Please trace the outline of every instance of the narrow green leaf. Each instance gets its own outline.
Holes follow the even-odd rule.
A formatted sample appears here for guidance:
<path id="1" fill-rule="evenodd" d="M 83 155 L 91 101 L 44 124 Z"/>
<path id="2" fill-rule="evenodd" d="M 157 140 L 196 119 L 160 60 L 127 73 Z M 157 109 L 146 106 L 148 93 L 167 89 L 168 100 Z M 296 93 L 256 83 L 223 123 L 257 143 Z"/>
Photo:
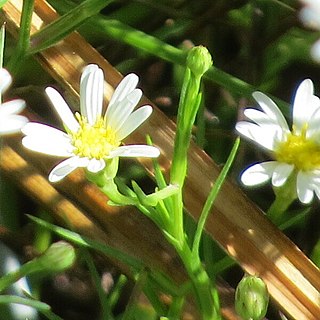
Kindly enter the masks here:
<path id="1" fill-rule="evenodd" d="M 62 16 L 33 35 L 31 39 L 30 55 L 50 47 L 64 38 L 78 27 L 88 19 L 94 15 L 98 14 L 101 10 L 112 2 L 112 0 L 87 0 L 82 2 L 77 6 Z"/>
<path id="2" fill-rule="evenodd" d="M 128 255 L 121 251 L 104 244 L 95 241 L 84 236 L 82 236 L 74 232 L 55 225 L 49 223 L 34 216 L 27 215 L 28 218 L 37 224 L 49 229 L 63 238 L 68 240 L 79 246 L 86 248 L 90 248 L 121 261 L 126 264 L 132 267 L 136 271 L 141 270 L 144 266 L 143 262 L 139 260 Z"/>
<path id="3" fill-rule="evenodd" d="M 195 234 L 192 251 L 196 255 L 198 255 L 199 247 L 202 234 L 207 218 L 211 210 L 213 204 L 220 190 L 223 183 L 226 178 L 230 168 L 235 158 L 238 148 L 240 144 L 240 138 L 237 138 L 232 149 L 224 167 L 219 175 L 212 188 L 206 201 L 200 216 Z"/>

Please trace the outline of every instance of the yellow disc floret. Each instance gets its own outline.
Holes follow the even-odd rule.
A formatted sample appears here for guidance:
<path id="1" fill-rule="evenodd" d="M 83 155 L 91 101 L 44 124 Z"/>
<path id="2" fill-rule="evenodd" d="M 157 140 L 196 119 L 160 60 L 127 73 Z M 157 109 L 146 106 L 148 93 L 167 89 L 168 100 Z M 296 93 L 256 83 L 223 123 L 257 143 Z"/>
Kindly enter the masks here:
<path id="1" fill-rule="evenodd" d="M 120 142 L 116 138 L 115 132 L 111 129 L 106 127 L 103 118 L 99 117 L 93 125 L 89 124 L 86 117 L 82 116 L 78 113 L 76 113 L 76 117 L 80 126 L 77 132 L 73 132 L 69 133 L 72 140 L 72 144 L 75 148 L 73 151 L 73 153 L 81 157 L 86 157 L 90 159 L 102 159 L 108 157 L 109 153 L 114 149 L 119 146 Z"/>
<path id="2" fill-rule="evenodd" d="M 313 140 L 306 137 L 307 126 L 306 124 L 300 134 L 296 134 L 293 127 L 293 131 L 288 134 L 285 141 L 278 144 L 275 151 L 275 157 L 277 161 L 285 163 L 292 164 L 299 170 L 304 171 L 308 171 L 316 169 L 320 169 L 320 145 Z"/>

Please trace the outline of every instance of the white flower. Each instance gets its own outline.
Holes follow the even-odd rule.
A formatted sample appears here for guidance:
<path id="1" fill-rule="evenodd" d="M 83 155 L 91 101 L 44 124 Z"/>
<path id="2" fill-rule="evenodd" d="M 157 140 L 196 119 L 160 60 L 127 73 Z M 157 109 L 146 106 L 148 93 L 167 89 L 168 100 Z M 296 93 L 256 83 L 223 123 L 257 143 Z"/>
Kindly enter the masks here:
<path id="1" fill-rule="evenodd" d="M 104 169 L 107 159 L 118 157 L 159 157 L 159 150 L 153 146 L 143 145 L 136 145 L 120 146 L 121 142 L 125 138 L 145 121 L 152 112 L 152 106 L 146 105 L 133 112 L 142 95 L 141 89 L 135 89 L 139 79 L 136 74 L 129 74 L 123 79 L 114 92 L 104 117 L 102 115 L 104 82 L 103 71 L 96 65 L 87 65 L 83 71 L 80 82 L 80 113 L 73 114 L 60 94 L 54 89 L 50 87 L 46 88 L 46 92 L 66 128 L 66 133 L 46 125 L 37 123 L 28 123 L 22 130 L 25 136 L 22 141 L 23 145 L 32 150 L 56 156 L 60 156 L 68 158 L 56 166 L 49 175 L 49 181 L 54 182 L 59 181 L 78 167 L 85 167 L 91 172 L 95 173 Z"/>
<path id="2" fill-rule="evenodd" d="M 26 117 L 16 114 L 24 109 L 25 105 L 24 101 L 20 99 L 17 99 L 9 101 L 0 104 L 0 135 L 11 134 L 19 131 L 26 123 L 28 121 Z M 12 81 L 11 75 L 9 73 L 6 69 L 0 68 L 0 97 L 2 97 L 3 92 L 9 87 Z"/>
<path id="3" fill-rule="evenodd" d="M 320 30 L 320 0 L 301 0 L 301 1 L 304 5 L 300 11 L 299 16 L 304 25 L 315 30 Z M 311 46 L 310 54 L 314 61 L 318 62 L 319 64 L 320 60 L 320 39 L 314 43 L 312 47 Z"/>
<path id="4" fill-rule="evenodd" d="M 320 29 L 320 0 L 301 0 L 301 1 L 304 5 L 299 14 L 300 18 L 305 25 L 311 28 L 318 30 Z"/>
<path id="5" fill-rule="evenodd" d="M 241 180 L 245 185 L 250 186 L 262 184 L 266 182 L 271 178 L 273 186 L 278 187 L 283 185 L 291 174 L 296 174 L 296 189 L 299 200 L 303 203 L 311 203 L 315 192 L 318 198 L 320 198 L 320 99 L 313 94 L 313 84 L 310 79 L 306 79 L 300 85 L 297 90 L 292 109 L 293 117 L 292 131 L 289 127 L 282 113 L 273 101 L 263 93 L 254 91 L 253 96 L 259 104 L 263 111 L 252 109 L 245 109 L 245 115 L 255 123 L 243 121 L 236 124 L 237 131 L 241 134 L 257 143 L 271 153 L 273 160 L 256 164 L 248 168 L 242 173 Z"/>

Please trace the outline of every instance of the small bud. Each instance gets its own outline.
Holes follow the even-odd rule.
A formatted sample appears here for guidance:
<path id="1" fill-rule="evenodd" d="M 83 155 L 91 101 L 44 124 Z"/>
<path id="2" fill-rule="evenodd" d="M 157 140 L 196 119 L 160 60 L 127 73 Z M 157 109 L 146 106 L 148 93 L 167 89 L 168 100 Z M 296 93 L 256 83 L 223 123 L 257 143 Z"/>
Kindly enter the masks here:
<path id="1" fill-rule="evenodd" d="M 71 267 L 75 261 L 76 257 L 75 250 L 69 243 L 62 241 L 54 243 L 40 256 L 33 261 L 37 266 L 38 271 L 50 272 L 55 273 L 61 272 Z"/>
<path id="2" fill-rule="evenodd" d="M 266 315 L 269 299 L 269 295 L 265 284 L 262 279 L 254 276 L 245 276 L 239 283 L 236 289 L 235 298 L 235 308 L 237 313 L 241 316 L 243 320 L 261 320 Z"/>
<path id="3" fill-rule="evenodd" d="M 212 58 L 209 52 L 206 47 L 202 46 L 196 46 L 191 49 L 188 53 L 187 58 L 187 66 L 192 72 L 195 76 L 200 77 L 212 66 Z"/>

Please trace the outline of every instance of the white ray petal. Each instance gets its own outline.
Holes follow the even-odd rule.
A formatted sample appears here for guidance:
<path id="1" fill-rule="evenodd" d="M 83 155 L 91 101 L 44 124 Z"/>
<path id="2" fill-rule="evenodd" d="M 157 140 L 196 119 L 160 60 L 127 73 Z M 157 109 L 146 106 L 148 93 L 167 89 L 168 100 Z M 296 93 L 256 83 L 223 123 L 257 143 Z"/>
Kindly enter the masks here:
<path id="1" fill-rule="evenodd" d="M 93 172 L 91 173 L 96 173 L 104 169 L 105 167 L 105 161 L 103 159 L 97 160 L 99 159 L 91 159 L 88 164 L 87 167 L 88 171 Z"/>
<path id="2" fill-rule="evenodd" d="M 12 78 L 10 74 L 6 69 L 2 68 L 0 68 L 0 93 L 3 93 L 10 85 L 12 81 Z"/>
<path id="3" fill-rule="evenodd" d="M 260 126 L 265 126 L 270 125 L 275 126 L 275 125 L 280 127 L 278 121 L 272 118 L 271 118 L 265 113 L 256 109 L 253 109 L 249 108 L 244 110 L 244 115 L 248 118 L 253 121 Z"/>
<path id="4" fill-rule="evenodd" d="M 114 150 L 110 152 L 110 154 L 108 158 L 121 157 L 147 157 L 154 158 L 159 157 L 160 153 L 159 149 L 153 146 L 145 145 L 129 145 L 125 146 L 121 146 Z"/>
<path id="5" fill-rule="evenodd" d="M 50 182 L 57 182 L 61 180 L 73 171 L 79 167 L 82 161 L 82 159 L 77 157 L 73 157 L 68 159 L 67 159 L 58 164 L 56 167 L 54 167 L 50 173 L 48 178 Z"/>
<path id="6" fill-rule="evenodd" d="M 312 81 L 310 79 L 306 79 L 300 84 L 296 92 L 293 107 L 293 124 L 295 127 L 297 133 L 299 134 L 304 127 L 306 123 L 308 123 L 314 113 L 320 106 L 320 102 L 319 98 L 313 95 L 314 90 Z"/>
<path id="7" fill-rule="evenodd" d="M 21 129 L 28 121 L 28 119 L 26 117 L 18 115 L 10 115 L 2 119 L 1 117 L 0 120 L 0 135 L 4 134 L 8 134 L 15 133 L 21 130 Z"/>
<path id="8" fill-rule="evenodd" d="M 253 186 L 262 184 L 268 181 L 271 177 L 275 168 L 277 167 L 278 163 L 277 161 L 268 161 L 270 162 L 265 162 L 256 164 L 251 166 L 242 173 L 241 177 L 241 181 L 244 185 L 249 186 Z"/>
<path id="9" fill-rule="evenodd" d="M 22 128 L 22 132 L 26 135 L 33 135 L 33 136 L 45 139 L 50 138 L 57 139 L 61 138 L 65 138 L 69 139 L 69 136 L 64 132 L 51 126 L 40 123 L 34 122 L 29 122 Z"/>
<path id="10" fill-rule="evenodd" d="M 146 105 L 142 107 L 133 112 L 127 119 L 125 123 L 122 126 L 116 133 L 118 140 L 121 141 L 125 138 L 143 123 L 151 114 L 153 110 L 151 106 L 147 105 Z"/>
<path id="11" fill-rule="evenodd" d="M 103 100 L 103 91 L 104 81 L 102 69 L 98 68 L 87 75 L 86 87 L 82 90 L 85 90 L 85 104 L 84 108 L 86 109 L 86 113 L 89 124 L 94 125 L 98 116 L 101 116 Z"/>
<path id="12" fill-rule="evenodd" d="M 7 115 L 14 114 L 18 113 L 24 109 L 26 105 L 24 100 L 20 99 L 16 99 L 14 100 L 8 101 L 1 104 L 0 105 L 0 116 L 2 117 Z"/>
<path id="13" fill-rule="evenodd" d="M 272 185 L 276 186 L 274 187 L 279 187 L 283 185 L 287 180 L 287 179 L 293 171 L 294 169 L 294 165 L 292 165 L 285 163 L 278 163 L 277 167 L 274 170 L 272 177 Z"/>
<path id="14" fill-rule="evenodd" d="M 22 143 L 25 147 L 34 151 L 56 156 L 68 156 L 72 155 L 72 151 L 73 147 L 70 140 L 69 136 L 63 132 L 54 128 L 44 125 L 36 123 L 28 123 L 22 128 L 22 132 L 26 135 L 22 140 Z"/>
<path id="15" fill-rule="evenodd" d="M 139 79 L 139 77 L 135 74 L 132 73 L 124 77 L 115 90 L 113 94 L 109 103 L 108 108 L 106 113 L 106 117 L 109 118 L 110 114 L 113 114 L 115 108 L 116 109 L 117 109 L 118 103 L 124 99 L 127 95 L 135 89 L 138 83 Z"/>
<path id="16" fill-rule="evenodd" d="M 317 108 L 313 114 L 311 116 L 308 122 L 308 125 L 306 135 L 307 138 L 313 137 L 315 135 L 320 135 L 320 125 L 319 127 L 320 119 L 320 108 Z M 314 140 L 318 140 L 317 138 Z"/>
<path id="17" fill-rule="evenodd" d="M 45 91 L 52 103 L 54 107 L 64 124 L 70 131 L 74 132 L 78 130 L 79 129 L 79 125 L 68 105 L 58 91 L 51 87 L 46 87 Z"/>
<path id="18" fill-rule="evenodd" d="M 80 81 L 80 109 L 81 115 L 86 117 L 88 120 L 87 109 L 87 85 L 89 77 L 89 73 L 90 74 L 99 68 L 98 67 L 98 66 L 94 64 L 88 64 L 83 70 Z"/>
<path id="19" fill-rule="evenodd" d="M 118 131 L 130 115 L 138 103 L 141 98 L 143 92 L 139 89 L 134 89 L 133 91 L 126 96 L 123 100 L 118 102 L 117 106 L 114 106 L 113 111 L 108 113 L 108 117 L 106 113 L 106 115 L 105 119 L 106 125 L 112 127 L 114 131 Z"/>
<path id="20" fill-rule="evenodd" d="M 246 137 L 265 148 L 273 152 L 276 143 L 284 139 L 284 134 L 281 128 L 277 126 L 269 126 L 261 127 L 255 124 L 245 121 L 241 121 L 236 124 L 236 130 L 241 134 Z"/>
<path id="21" fill-rule="evenodd" d="M 297 173 L 297 194 L 299 199 L 302 203 L 307 204 L 311 202 L 313 198 L 314 194 L 312 187 L 312 179 L 309 174 L 301 171 Z"/>
<path id="22" fill-rule="evenodd" d="M 290 131 L 286 120 L 282 113 L 278 107 L 274 102 L 274 101 L 267 96 L 261 92 L 254 92 L 252 95 L 266 114 L 273 120 L 282 128 L 286 131 Z"/>
<path id="23" fill-rule="evenodd" d="M 315 181 L 313 178 L 313 189 L 316 194 L 316 195 L 320 200 L 320 180 L 318 179 Z M 319 176 L 319 173 L 318 174 Z"/>

